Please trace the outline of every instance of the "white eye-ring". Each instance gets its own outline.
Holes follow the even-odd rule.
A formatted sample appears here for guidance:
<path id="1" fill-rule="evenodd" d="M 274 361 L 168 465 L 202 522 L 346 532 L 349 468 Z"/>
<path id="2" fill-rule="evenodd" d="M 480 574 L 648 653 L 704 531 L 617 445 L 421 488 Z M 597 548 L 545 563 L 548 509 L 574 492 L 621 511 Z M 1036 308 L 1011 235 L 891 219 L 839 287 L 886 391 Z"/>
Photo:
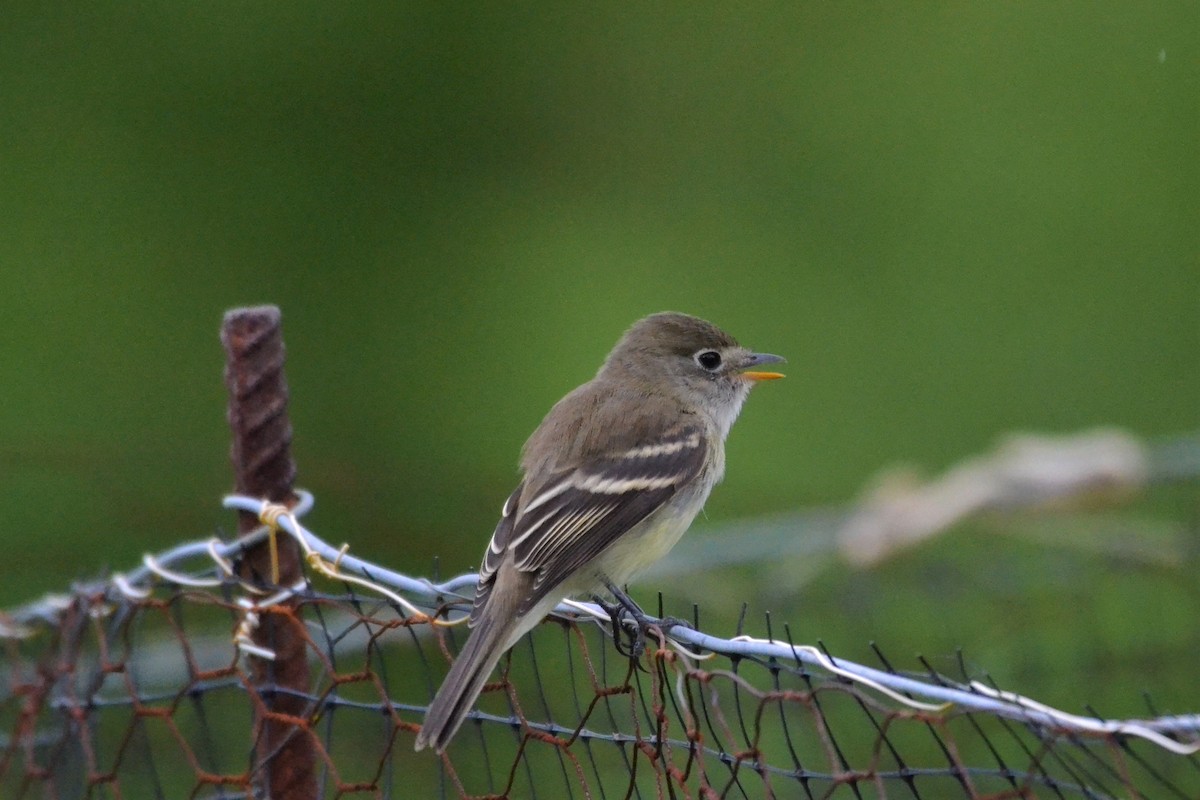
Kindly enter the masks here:
<path id="1" fill-rule="evenodd" d="M 702 368 L 710 372 L 718 370 L 722 363 L 722 357 L 717 351 L 705 349 L 695 354 L 694 358 L 697 364 Z"/>

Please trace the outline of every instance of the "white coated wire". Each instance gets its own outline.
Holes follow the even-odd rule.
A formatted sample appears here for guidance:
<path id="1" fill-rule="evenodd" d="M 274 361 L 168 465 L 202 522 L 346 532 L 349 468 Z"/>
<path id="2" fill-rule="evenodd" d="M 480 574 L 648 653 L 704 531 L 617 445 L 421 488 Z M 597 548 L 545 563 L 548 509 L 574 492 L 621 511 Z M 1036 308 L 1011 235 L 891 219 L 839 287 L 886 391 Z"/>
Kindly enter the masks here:
<path id="1" fill-rule="evenodd" d="M 880 693 L 901 704 L 926 712 L 971 711 L 990 714 L 1066 734 L 1138 737 L 1180 756 L 1200 752 L 1200 714 L 1169 715 L 1150 719 L 1108 720 L 1069 714 L 1012 692 L 1001 691 L 975 681 L 961 686 L 894 673 L 831 657 L 816 647 L 747 636 L 724 638 L 680 626 L 671 628 L 667 637 L 683 658 L 698 659 L 697 649 L 726 656 L 799 664 L 817 668 Z M 182 544 L 156 556 L 146 556 L 141 566 L 125 574 L 114 574 L 103 588 L 111 602 L 143 599 L 156 583 L 208 588 L 222 581 L 221 574 L 233 578 L 232 560 L 249 547 L 261 543 L 276 528 L 292 536 L 300 544 L 310 568 L 333 579 L 348 581 L 389 598 L 411 616 L 426 616 L 413 601 L 431 609 L 447 598 L 471 598 L 478 576 L 467 573 L 440 583 L 406 575 L 349 554 L 346 547 L 334 548 L 299 523 L 299 517 L 313 507 L 313 495 L 298 490 L 299 503 L 291 509 L 251 497 L 231 495 L 223 499 L 224 507 L 249 512 L 264 520 L 264 526 L 230 543 L 212 539 Z M 69 603 L 69 597 L 53 595 L 0 616 L 0 638 L 22 638 L 39 625 L 54 625 Z M 258 617 L 255 609 L 285 600 L 306 587 L 303 583 L 265 597 L 260 589 L 244 585 L 255 598 L 238 601 L 246 615 L 235 639 L 244 653 L 271 659 L 272 652 L 254 645 L 250 635 Z M 595 603 L 565 600 L 553 612 L 573 618 L 583 615 L 608 622 L 609 614 Z M 208 573 L 198 577 L 181 569 L 184 563 L 198 559 L 209 562 Z M 1193 739 L 1187 742 L 1174 740 L 1171 735 Z M 465 615 L 459 615 L 451 623 L 461 622 Z"/>

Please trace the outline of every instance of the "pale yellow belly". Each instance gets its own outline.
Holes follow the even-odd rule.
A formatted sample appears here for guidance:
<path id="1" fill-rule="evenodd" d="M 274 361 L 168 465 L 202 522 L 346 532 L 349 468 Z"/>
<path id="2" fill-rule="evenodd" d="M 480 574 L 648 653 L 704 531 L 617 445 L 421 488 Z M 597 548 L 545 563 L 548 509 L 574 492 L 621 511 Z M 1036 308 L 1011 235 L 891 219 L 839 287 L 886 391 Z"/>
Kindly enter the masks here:
<path id="1" fill-rule="evenodd" d="M 576 592 L 591 593 L 600 591 L 607 581 L 619 587 L 634 578 L 669 552 L 688 529 L 708 496 L 707 486 L 700 486 L 686 496 L 678 495 L 634 529 L 621 536 L 593 561 L 586 577 L 580 576 L 587 585 L 577 588 Z"/>

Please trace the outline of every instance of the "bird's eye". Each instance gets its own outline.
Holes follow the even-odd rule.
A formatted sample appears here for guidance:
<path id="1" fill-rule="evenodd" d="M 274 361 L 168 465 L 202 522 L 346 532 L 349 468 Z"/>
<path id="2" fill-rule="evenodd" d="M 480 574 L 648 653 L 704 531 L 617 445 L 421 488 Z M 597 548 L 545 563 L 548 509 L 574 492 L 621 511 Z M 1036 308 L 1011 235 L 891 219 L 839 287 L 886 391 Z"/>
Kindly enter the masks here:
<path id="1" fill-rule="evenodd" d="M 695 359 L 698 364 L 706 370 L 713 371 L 720 367 L 722 362 L 721 356 L 718 352 L 710 350 L 704 350 L 696 354 Z"/>

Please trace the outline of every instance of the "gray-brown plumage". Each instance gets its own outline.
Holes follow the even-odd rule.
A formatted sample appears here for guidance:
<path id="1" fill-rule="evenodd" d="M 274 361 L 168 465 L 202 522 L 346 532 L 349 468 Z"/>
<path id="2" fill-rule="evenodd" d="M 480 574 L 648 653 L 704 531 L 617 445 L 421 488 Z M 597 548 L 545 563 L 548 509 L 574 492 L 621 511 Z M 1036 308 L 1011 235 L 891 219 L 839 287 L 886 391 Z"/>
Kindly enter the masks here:
<path id="1" fill-rule="evenodd" d="M 749 367 L 783 360 L 777 356 L 749 352 L 718 327 L 694 317 L 667 311 L 638 321 L 619 341 L 596 376 L 557 403 L 525 445 L 521 465 L 524 479 L 507 501 L 485 556 L 469 624 L 473 630 L 430 706 L 414 747 L 441 751 L 456 732 L 503 654 L 566 596 L 596 592 L 608 585 L 620 585 L 665 554 L 685 531 L 724 471 L 724 440 L 755 380 L 782 377 L 775 373 L 744 372 Z"/>

